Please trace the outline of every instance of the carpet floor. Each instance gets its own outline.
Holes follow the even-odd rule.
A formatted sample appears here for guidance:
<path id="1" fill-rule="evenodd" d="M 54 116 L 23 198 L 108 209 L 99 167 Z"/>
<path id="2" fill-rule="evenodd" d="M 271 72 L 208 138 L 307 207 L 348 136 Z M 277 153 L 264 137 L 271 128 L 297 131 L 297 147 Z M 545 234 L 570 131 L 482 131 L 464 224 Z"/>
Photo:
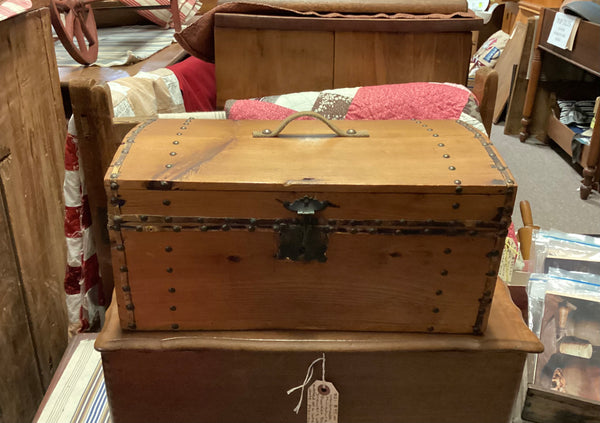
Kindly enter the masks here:
<path id="1" fill-rule="evenodd" d="M 570 158 L 554 144 L 544 144 L 532 138 L 521 144 L 517 136 L 504 135 L 504 127 L 502 123 L 492 128 L 491 139 L 513 174 L 518 185 L 517 200 L 513 220 L 516 229 L 523 227 L 520 211 L 518 205 L 521 200 L 528 200 L 531 206 L 534 223 L 544 229 L 556 229 L 565 232 L 600 235 L 600 194 L 594 190 L 587 200 L 580 200 L 579 193 L 581 174 L 570 164 Z"/>

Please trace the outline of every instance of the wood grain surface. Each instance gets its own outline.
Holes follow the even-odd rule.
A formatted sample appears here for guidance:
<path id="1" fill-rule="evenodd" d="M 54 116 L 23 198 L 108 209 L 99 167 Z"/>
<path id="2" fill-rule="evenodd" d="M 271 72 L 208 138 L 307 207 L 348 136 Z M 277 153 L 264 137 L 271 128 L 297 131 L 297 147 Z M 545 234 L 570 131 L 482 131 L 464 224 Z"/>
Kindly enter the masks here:
<path id="1" fill-rule="evenodd" d="M 240 187 L 250 191 L 381 192 L 410 193 L 455 193 L 457 179 L 468 194 L 504 195 L 512 177 L 494 148 L 480 132 L 473 132 L 454 121 L 340 121 L 335 123 L 344 131 L 351 129 L 369 131 L 369 138 L 336 138 L 323 123 L 306 120 L 293 120 L 278 139 L 252 138 L 252 132 L 269 128 L 273 131 L 281 123 L 276 121 L 211 121 L 193 120 L 187 124 L 176 120 L 158 120 L 137 131 L 135 136 L 121 146 L 107 175 L 118 173 L 120 189 L 146 189 L 148 181 L 171 180 L 179 189 L 240 191 Z M 126 155 L 121 156 L 125 148 L 129 149 Z"/>
<path id="2" fill-rule="evenodd" d="M 587 400 L 574 396 L 547 389 L 533 385 L 528 386 L 526 400 L 523 411 L 523 418 L 536 423 L 600 423 L 600 402 L 591 400 Z"/>
<path id="3" fill-rule="evenodd" d="M 253 233 L 245 231 L 215 232 L 185 231 L 175 233 L 123 231 L 130 293 L 135 310 L 136 327 L 140 330 L 170 330 L 173 323 L 183 330 L 197 329 L 220 330 L 273 329 L 296 329 L 441 332 L 473 333 L 490 266 L 487 254 L 495 248 L 496 237 L 440 236 L 406 236 L 330 234 L 326 263 L 293 261 L 277 259 L 278 235 L 270 231 L 257 231 Z M 165 250 L 168 245 L 173 249 L 170 253 Z"/>
<path id="4" fill-rule="evenodd" d="M 222 107 L 227 99 L 242 99 L 295 92 L 324 90 L 333 87 L 333 63 L 334 53 L 333 46 L 334 40 L 332 32 L 312 31 L 291 31 L 244 29 L 234 29 L 215 27 L 217 107 Z"/>
<path id="5" fill-rule="evenodd" d="M 0 409 L 2 413 L 2 419 L 7 422 L 30 421 L 43 394 L 43 387 L 31 331 L 29 311 L 23 294 L 22 283 L 19 272 L 19 265 L 14 248 L 10 224 L 6 209 L 6 200 L 3 186 L 1 192 L 2 198 L 0 204 L 0 293 L 0 345 L 2 345 L 2 359 L 0 363 Z M 4 165 L 4 160 L 0 164 L 0 170 Z"/>
<path id="6" fill-rule="evenodd" d="M 10 155 L 3 163 L 0 173 L 5 189 L 8 216 L 10 223 L 28 311 L 42 385 L 47 387 L 66 346 L 67 338 L 67 320 L 65 298 L 63 285 L 66 259 L 66 249 L 63 226 L 64 210 L 62 188 L 64 169 L 64 145 L 66 133 L 66 123 L 63 111 L 48 9 L 43 8 L 0 22 L 0 99 L 0 127 L 3 144 L 10 149 Z"/>
<path id="7" fill-rule="evenodd" d="M 466 84 L 471 47 L 471 32 L 443 32 L 405 33 L 379 32 L 335 32 L 334 88 L 413 82 L 451 82 L 461 84 Z M 452 66 L 444 65 L 452 62 Z"/>
<path id="8" fill-rule="evenodd" d="M 251 98 L 305 91 L 317 91 L 325 89 L 422 81 L 453 82 L 465 85 L 471 52 L 471 31 L 481 26 L 482 20 L 478 18 L 438 19 L 339 19 L 216 13 L 215 38 L 215 56 L 217 87 L 217 107 L 223 107 L 226 100 Z M 412 2 L 413 7 L 448 6 L 437 2 Z M 374 7 L 372 2 L 355 2 L 348 7 Z M 335 2 L 336 7 L 346 7 L 345 2 Z M 298 2 L 316 6 L 322 2 Z M 409 2 L 392 2 L 404 6 Z"/>
<path id="9" fill-rule="evenodd" d="M 277 127 L 274 121 L 156 121 L 140 124 L 127 136 L 105 178 L 106 189 L 111 199 L 109 218 L 123 227 L 112 231 L 115 277 L 124 326 L 135 323 L 138 329 L 223 329 L 280 328 L 470 332 L 487 318 L 486 307 L 480 309 L 480 300 L 490 288 L 489 273 L 498 270 L 490 252 L 502 249 L 501 223 L 515 198 L 512 177 L 484 136 L 453 121 L 339 121 L 342 132 L 350 128 L 369 132 L 369 138 L 344 138 L 328 135 L 330 129 L 318 121 L 293 120 L 277 139 L 251 137 L 252 131 Z M 297 263 L 273 258 L 278 252 L 278 235 L 271 230 L 201 232 L 198 223 L 175 233 L 166 219 L 185 218 L 278 219 L 293 219 L 298 216 L 281 205 L 307 195 L 334 204 L 317 214 L 321 223 L 331 219 L 415 221 L 429 227 L 428 219 L 446 224 L 449 229 L 465 229 L 459 234 L 401 236 L 330 234 L 326 263 Z M 312 322 L 306 318 L 321 312 L 322 319 Z M 457 177 L 462 190 L 457 193 Z"/>
<path id="10" fill-rule="evenodd" d="M 540 351 L 542 345 L 523 323 L 519 310 L 511 302 L 501 281 L 497 286 L 488 329 L 483 336 L 403 333 L 296 331 L 241 331 L 133 332 L 120 330 L 116 308 L 110 309 L 104 330 L 97 339 L 96 346 L 102 353 L 105 375 L 113 422 L 212 422 L 222 420 L 246 423 L 265 422 L 305 422 L 304 403 L 298 416 L 292 411 L 299 399 L 299 394 L 287 396 L 284 391 L 302 383 L 311 361 L 326 355 L 326 379 L 333 382 L 340 394 L 339 420 L 347 422 L 398 422 L 398 416 L 409 422 L 476 423 L 508 422 L 520 380 L 526 353 Z M 319 362 L 315 370 L 315 379 L 322 378 Z M 163 404 L 178 404 L 168 408 Z"/>

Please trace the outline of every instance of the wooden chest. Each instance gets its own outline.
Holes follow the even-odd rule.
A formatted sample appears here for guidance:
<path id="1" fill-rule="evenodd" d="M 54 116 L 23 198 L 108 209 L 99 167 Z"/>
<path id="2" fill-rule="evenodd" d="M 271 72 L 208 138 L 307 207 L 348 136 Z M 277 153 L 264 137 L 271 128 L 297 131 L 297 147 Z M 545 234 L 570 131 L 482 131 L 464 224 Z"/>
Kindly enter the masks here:
<path id="1" fill-rule="evenodd" d="M 310 2 L 303 0 L 267 0 L 260 3 L 304 12 L 316 10 L 323 16 L 305 15 L 290 16 L 286 11 L 246 13 L 216 13 L 214 21 L 214 49 L 218 107 L 223 107 L 226 100 L 250 98 L 304 91 L 318 91 L 326 89 L 422 81 L 466 83 L 472 45 L 472 31 L 482 26 L 482 20 L 474 15 L 467 16 L 467 2 L 463 0 L 432 0 L 425 2 L 406 0 L 367 2 L 363 1 L 333 0 Z M 401 14 L 403 18 L 382 18 L 376 13 L 392 15 Z M 343 18 L 326 12 L 340 12 L 348 15 Z"/>
<path id="2" fill-rule="evenodd" d="M 196 329 L 226 330 L 267 329 L 301 329 L 481 333 L 485 328 L 497 272 L 516 192 L 515 181 L 484 134 L 453 121 L 338 121 L 340 134 L 368 132 L 368 137 L 336 137 L 321 121 L 293 120 L 277 138 L 253 137 L 253 132 L 274 132 L 279 122 L 190 120 L 156 120 L 135 128 L 126 138 L 106 176 L 115 281 L 122 327 L 141 330 Z"/>
<path id="3" fill-rule="evenodd" d="M 304 331 L 214 332 L 201 331 L 181 333 L 121 331 L 114 305 L 109 311 L 106 324 L 95 345 L 101 351 L 106 386 L 113 422 L 258 423 L 306 422 L 306 401 L 297 416 L 293 411 L 301 393 L 286 394 L 286 390 L 301 384 L 312 361 L 325 354 L 326 368 L 325 379 L 333 384 L 339 393 L 339 422 L 386 423 L 390 422 L 423 423 L 508 423 L 527 354 L 541 351 L 542 345 L 523 323 L 519 310 L 512 303 L 502 282 L 498 286 L 486 333 L 481 336 L 467 335 Z M 315 369 L 315 379 L 322 379 L 320 363 Z"/>

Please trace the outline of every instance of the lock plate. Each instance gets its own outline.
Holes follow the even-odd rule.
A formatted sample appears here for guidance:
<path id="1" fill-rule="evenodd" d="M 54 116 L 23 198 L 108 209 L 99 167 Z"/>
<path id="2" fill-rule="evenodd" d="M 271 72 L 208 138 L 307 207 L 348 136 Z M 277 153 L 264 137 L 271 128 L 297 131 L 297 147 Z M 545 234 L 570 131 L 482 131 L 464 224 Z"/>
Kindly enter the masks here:
<path id="1" fill-rule="evenodd" d="M 310 262 L 315 260 L 319 262 L 325 262 L 327 259 L 326 255 L 328 243 L 328 232 L 323 227 L 319 227 L 317 219 L 305 215 L 300 224 L 286 224 L 280 226 L 279 248 L 278 253 L 278 259 L 286 260 Z"/>

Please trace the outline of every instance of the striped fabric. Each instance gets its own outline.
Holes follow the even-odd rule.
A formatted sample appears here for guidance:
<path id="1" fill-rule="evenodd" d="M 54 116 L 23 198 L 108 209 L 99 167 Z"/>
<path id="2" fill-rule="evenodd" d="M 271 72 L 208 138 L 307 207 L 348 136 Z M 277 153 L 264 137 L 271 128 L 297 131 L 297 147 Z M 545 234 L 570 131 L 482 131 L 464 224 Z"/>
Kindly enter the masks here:
<path id="1" fill-rule="evenodd" d="M 147 19 L 163 27 L 172 26 L 172 19 L 170 9 L 158 9 L 154 10 L 137 10 L 138 13 Z M 196 13 L 200 8 L 202 4 L 199 0 L 178 0 L 179 4 L 179 13 L 181 23 L 185 25 Z M 170 0 L 120 0 L 121 3 L 130 6 L 143 6 L 168 5 L 170 4 Z"/>
<path id="2" fill-rule="evenodd" d="M 0 21 L 4 20 L 28 10 L 33 6 L 31 0 L 0 0 Z"/>
<path id="3" fill-rule="evenodd" d="M 58 380 L 36 422 L 37 423 L 111 423 L 111 418 L 108 405 L 100 353 L 95 350 L 93 338 L 80 341 L 64 371 Z"/>
<path id="4" fill-rule="evenodd" d="M 140 25 L 138 26 L 126 26 L 98 29 L 98 41 L 99 45 L 98 58 L 94 65 L 102 67 L 108 67 L 135 63 L 147 58 L 155 53 L 168 46 L 173 42 L 174 30 L 161 28 L 153 25 Z M 73 60 L 60 41 L 55 41 L 55 49 L 58 66 L 82 66 Z"/>
<path id="5" fill-rule="evenodd" d="M 65 176 L 63 189 L 65 201 L 65 218 L 64 225 L 67 247 L 67 266 L 64 285 L 68 312 L 70 333 L 93 331 L 99 330 L 103 323 L 106 302 L 92 231 L 92 223 L 83 171 L 80 165 L 77 131 L 73 116 L 70 118 L 65 148 Z M 114 117 L 152 116 L 163 113 L 180 113 L 185 111 L 177 74 L 168 69 L 160 69 L 150 72 L 140 72 L 136 76 L 118 79 L 109 83 Z M 224 118 L 224 111 L 219 114 L 212 113 L 185 115 L 197 118 Z M 195 73 L 202 76 L 201 72 Z"/>
<path id="6" fill-rule="evenodd" d="M 65 177 L 63 187 L 65 202 L 65 216 L 64 227 L 67 244 L 67 266 L 64 284 L 69 321 L 69 331 L 73 333 L 99 329 L 103 325 L 105 302 L 97 257 L 91 229 L 91 217 L 83 173 L 80 168 L 77 133 L 73 118 L 70 118 L 65 148 Z"/>

